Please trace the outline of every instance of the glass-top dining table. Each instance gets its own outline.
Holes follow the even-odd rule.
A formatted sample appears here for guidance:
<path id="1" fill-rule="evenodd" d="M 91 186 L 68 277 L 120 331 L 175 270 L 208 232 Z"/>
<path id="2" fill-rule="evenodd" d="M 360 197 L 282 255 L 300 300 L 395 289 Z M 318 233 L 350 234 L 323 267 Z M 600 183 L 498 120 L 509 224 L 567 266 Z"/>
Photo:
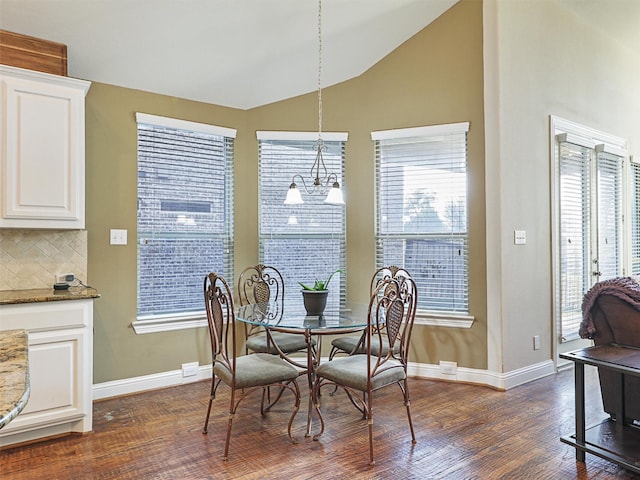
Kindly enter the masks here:
<path id="1" fill-rule="evenodd" d="M 282 357 L 294 365 L 306 371 L 309 388 L 309 400 L 307 420 L 306 437 L 310 437 L 311 429 L 311 417 L 313 408 L 311 394 L 316 369 L 320 362 L 321 356 L 321 340 L 323 335 L 338 335 L 364 331 L 368 324 L 368 304 L 358 303 L 348 303 L 346 308 L 340 308 L 336 305 L 328 305 L 322 315 L 307 315 L 302 302 L 302 298 L 291 296 L 283 302 L 255 303 L 239 307 L 236 312 L 236 320 L 254 325 L 263 327 L 268 335 L 275 331 L 286 333 L 303 335 L 307 345 L 305 363 L 301 363 L 297 357 L 279 352 Z"/>

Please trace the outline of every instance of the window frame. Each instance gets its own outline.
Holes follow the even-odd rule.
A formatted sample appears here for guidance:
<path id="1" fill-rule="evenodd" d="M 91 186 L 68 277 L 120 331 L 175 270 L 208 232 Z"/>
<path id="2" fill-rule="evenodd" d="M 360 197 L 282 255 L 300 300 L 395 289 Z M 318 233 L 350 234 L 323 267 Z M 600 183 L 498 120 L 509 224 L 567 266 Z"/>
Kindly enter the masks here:
<path id="1" fill-rule="evenodd" d="M 203 310 L 185 312 L 136 316 L 136 320 L 131 323 L 136 334 L 143 334 L 188 329 L 208 326 L 203 303 Z M 136 130 L 139 131 L 138 124 L 144 124 L 178 130 L 183 130 L 225 137 L 225 142 L 235 139 L 237 131 L 231 128 L 155 115 L 136 112 Z M 225 191 L 225 204 L 226 214 L 224 219 L 227 239 L 225 257 L 225 262 L 229 268 L 233 277 L 234 235 L 233 204 L 234 159 L 233 154 L 226 164 L 224 185 Z M 136 292 L 136 310 L 138 302 L 138 296 Z M 137 263 L 139 254 L 136 250 L 136 259 Z M 136 232 L 138 229 L 138 221 L 136 221 Z M 136 285 L 140 280 L 136 278 Z"/>
<path id="2" fill-rule="evenodd" d="M 465 143 L 468 143 L 469 122 L 456 123 L 385 130 L 371 132 L 371 138 L 374 143 L 374 159 L 376 188 L 375 211 L 375 233 L 376 245 L 378 245 L 380 238 L 379 225 L 379 183 L 378 172 L 379 168 L 378 161 L 378 142 L 385 140 L 408 138 L 414 137 L 423 138 L 465 133 Z M 429 310 L 418 308 L 415 319 L 416 324 L 454 328 L 471 328 L 475 320 L 470 310 L 471 306 L 467 303 L 467 311 L 463 313 L 443 310 Z M 466 261 L 466 290 L 467 302 L 469 298 L 470 284 L 469 265 L 470 261 L 469 254 L 469 200 L 468 177 L 469 173 L 468 166 L 468 148 L 465 149 L 466 201 L 466 233 L 457 236 L 464 238 L 467 244 Z M 376 248 L 376 269 L 383 266 L 378 254 L 378 246 Z M 406 239 L 412 235 L 402 235 Z M 403 267 L 405 265 L 397 265 Z"/>
<path id="3" fill-rule="evenodd" d="M 560 147 L 564 142 L 590 151 L 589 177 L 588 181 L 591 186 L 597 185 L 598 156 L 602 153 L 611 154 L 621 158 L 620 207 L 620 236 L 619 240 L 620 262 L 619 275 L 627 275 L 631 270 L 631 236 L 630 223 L 627 219 L 632 216 L 630 197 L 630 159 L 627 149 L 627 140 L 580 124 L 551 115 L 550 120 L 550 156 L 552 164 L 552 197 L 551 201 L 552 217 L 552 304 L 555 336 L 558 346 L 579 339 L 578 332 L 579 321 L 574 331 L 565 331 L 576 322 L 567 322 L 567 328 L 563 324 L 561 311 L 562 307 L 562 259 L 561 242 L 562 238 L 561 227 L 561 194 L 560 190 L 561 172 Z M 597 198 L 597 187 L 590 192 L 591 199 L 584 199 L 590 210 L 587 226 L 583 225 L 587 238 L 585 248 L 587 253 L 585 258 L 586 270 L 582 273 L 592 280 L 589 286 L 605 278 L 593 279 L 592 261 L 598 257 L 597 247 L 598 237 Z"/>
<path id="4" fill-rule="evenodd" d="M 276 233 L 263 231 L 262 221 L 263 211 L 263 173 L 262 142 L 290 142 L 299 148 L 306 142 L 309 148 L 306 153 L 309 158 L 315 158 L 316 147 L 318 140 L 318 132 L 294 131 L 257 131 L 258 150 L 258 251 L 260 263 L 269 264 L 279 269 L 285 278 L 286 291 L 295 292 L 299 291 L 298 281 L 312 284 L 316 276 L 326 281 L 323 274 L 317 274 L 311 271 L 305 271 L 300 278 L 290 279 L 286 273 L 286 267 L 276 264 L 265 258 L 265 244 L 268 240 L 292 238 L 315 240 L 322 238 L 336 238 L 340 241 L 338 267 L 343 271 L 334 276 L 331 282 L 331 286 L 339 285 L 338 301 L 341 309 L 346 306 L 346 277 L 347 273 L 346 250 L 346 209 L 344 205 L 334 205 L 322 204 L 321 208 L 334 212 L 340 209 L 343 218 L 339 221 L 341 232 L 321 233 L 310 233 L 302 232 L 290 233 L 286 232 Z M 345 151 L 349 133 L 343 132 L 322 132 L 322 140 L 325 145 L 333 144 L 333 148 L 341 148 L 340 170 L 338 180 L 344 192 L 345 178 L 345 164 L 346 160 Z M 292 178 L 285 174 L 282 178 L 282 189 L 274 199 L 273 204 L 290 211 L 299 211 L 311 205 L 308 200 L 309 196 L 302 185 L 299 186 L 305 203 L 301 205 L 283 205 Z M 295 172 L 307 177 L 313 160 L 307 165 L 300 165 L 300 160 L 296 159 Z M 325 195 L 316 194 L 315 197 L 324 200 Z M 325 162 L 329 163 L 325 152 Z M 336 172 L 328 166 L 330 172 Z"/>

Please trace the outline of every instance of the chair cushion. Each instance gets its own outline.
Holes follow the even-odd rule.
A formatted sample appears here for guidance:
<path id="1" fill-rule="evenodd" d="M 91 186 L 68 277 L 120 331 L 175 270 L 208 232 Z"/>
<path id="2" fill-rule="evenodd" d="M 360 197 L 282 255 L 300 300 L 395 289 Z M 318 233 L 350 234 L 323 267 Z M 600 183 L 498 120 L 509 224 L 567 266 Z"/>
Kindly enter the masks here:
<path id="1" fill-rule="evenodd" d="M 334 339 L 331 343 L 333 346 L 348 353 L 351 353 L 358 343 L 361 337 L 349 336 L 345 335 Z M 371 353 L 376 356 L 380 355 L 380 344 L 379 337 L 373 335 L 371 346 Z M 356 354 L 364 354 L 365 352 L 364 346 L 362 346 L 356 351 L 352 353 Z M 383 345 L 383 350 L 382 355 L 386 355 L 388 351 L 388 346 L 385 341 Z M 398 342 L 394 347 L 394 353 L 399 353 L 400 347 Z"/>
<path id="2" fill-rule="evenodd" d="M 293 334 L 278 332 L 272 332 L 272 337 L 284 354 L 285 353 L 291 353 L 307 349 L 307 344 L 303 334 Z M 246 347 L 251 351 L 259 353 L 268 353 L 275 354 L 279 353 L 273 345 L 269 350 L 267 347 L 267 339 L 266 334 L 262 333 L 261 334 L 253 335 L 248 338 L 246 342 Z M 315 339 L 311 341 L 315 346 Z"/>
<path id="3" fill-rule="evenodd" d="M 274 383 L 284 383 L 296 379 L 299 375 L 298 371 L 290 364 L 278 356 L 264 353 L 257 353 L 238 357 L 236 360 L 236 368 L 235 387 L 240 389 L 263 385 L 268 385 Z M 230 370 L 220 362 L 216 362 L 213 371 L 222 381 L 231 386 L 232 378 Z"/>
<path id="4" fill-rule="evenodd" d="M 336 383 L 347 386 L 360 391 L 367 391 L 367 359 L 366 355 L 351 355 L 353 356 L 339 358 L 320 364 L 316 371 L 316 374 Z M 381 387 L 398 382 L 406 378 L 405 371 L 400 362 L 394 360 L 390 360 L 385 363 L 385 367 L 395 367 L 383 371 L 371 378 L 373 390 Z M 373 358 L 371 362 L 376 362 Z"/>

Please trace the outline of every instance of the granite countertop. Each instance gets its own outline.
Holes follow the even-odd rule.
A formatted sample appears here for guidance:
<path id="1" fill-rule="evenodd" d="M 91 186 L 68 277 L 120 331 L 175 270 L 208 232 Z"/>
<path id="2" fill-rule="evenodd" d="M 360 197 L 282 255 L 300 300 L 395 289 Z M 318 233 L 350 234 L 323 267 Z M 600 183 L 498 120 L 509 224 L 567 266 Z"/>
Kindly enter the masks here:
<path id="1" fill-rule="evenodd" d="M 0 430 L 20 413 L 26 405 L 30 394 L 30 389 L 28 359 L 28 335 L 26 330 L 9 330 L 0 332 Z"/>
<path id="2" fill-rule="evenodd" d="M 57 301 L 86 299 L 95 298 L 99 298 L 100 294 L 94 288 L 88 287 L 71 287 L 66 290 L 54 290 L 53 288 L 41 289 L 13 290 L 4 290 L 0 291 L 0 305 Z"/>

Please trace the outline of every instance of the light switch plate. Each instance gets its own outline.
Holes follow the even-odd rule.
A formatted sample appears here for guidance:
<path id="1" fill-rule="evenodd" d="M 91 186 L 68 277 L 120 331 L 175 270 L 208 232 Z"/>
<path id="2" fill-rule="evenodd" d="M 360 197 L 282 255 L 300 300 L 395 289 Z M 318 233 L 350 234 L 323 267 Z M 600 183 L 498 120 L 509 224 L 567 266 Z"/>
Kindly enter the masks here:
<path id="1" fill-rule="evenodd" d="M 110 229 L 110 245 L 127 245 L 127 229 Z"/>
<path id="2" fill-rule="evenodd" d="M 514 244 L 519 245 L 527 244 L 526 243 L 526 231 L 524 230 L 515 230 L 514 233 Z"/>

